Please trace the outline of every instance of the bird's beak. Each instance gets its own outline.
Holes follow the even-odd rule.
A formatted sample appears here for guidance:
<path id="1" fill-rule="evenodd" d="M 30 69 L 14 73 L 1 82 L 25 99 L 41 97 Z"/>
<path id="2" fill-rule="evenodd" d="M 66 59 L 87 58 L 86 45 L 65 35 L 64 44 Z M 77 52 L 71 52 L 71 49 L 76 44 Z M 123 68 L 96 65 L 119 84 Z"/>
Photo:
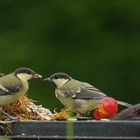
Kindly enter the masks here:
<path id="1" fill-rule="evenodd" d="M 40 78 L 41 80 L 42 77 L 43 76 L 37 73 L 36 72 L 33 76 L 33 78 Z"/>
<path id="2" fill-rule="evenodd" d="M 43 81 L 52 81 L 50 78 L 50 77 L 43 79 Z"/>

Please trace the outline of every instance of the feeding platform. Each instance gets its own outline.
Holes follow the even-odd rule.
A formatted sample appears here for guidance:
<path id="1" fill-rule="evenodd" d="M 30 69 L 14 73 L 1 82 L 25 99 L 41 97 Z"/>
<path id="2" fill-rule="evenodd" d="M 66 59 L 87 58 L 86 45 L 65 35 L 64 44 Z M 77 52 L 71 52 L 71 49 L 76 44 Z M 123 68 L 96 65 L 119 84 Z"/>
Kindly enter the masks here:
<path id="1" fill-rule="evenodd" d="M 75 119 L 69 120 L 66 119 L 69 118 L 69 113 L 66 111 L 62 111 L 58 113 L 56 112 L 53 114 L 47 109 L 39 105 L 35 105 L 31 100 L 26 97 L 22 97 L 18 102 L 6 106 L 2 108 L 11 115 L 13 115 L 19 118 L 19 121 L 14 122 L 5 124 L 0 123 L 0 138 L 4 138 L 27 139 L 67 139 L 67 138 L 74 139 L 140 139 L 140 104 L 135 105 L 129 108 L 124 110 L 116 115 L 115 117 L 110 120 L 92 120 L 78 120 Z M 4 116 L 1 115 L 1 120 L 5 120 Z M 64 121 L 56 120 L 60 119 Z"/>
<path id="2" fill-rule="evenodd" d="M 140 139 L 140 121 L 120 121 L 116 120 L 108 121 L 98 121 L 90 120 L 84 121 L 86 120 L 82 121 L 47 121 L 49 122 L 43 121 L 22 121 L 10 124 L 10 128 L 11 134 L 7 135 L 7 137 L 14 138 L 23 138 L 28 139 L 26 138 L 41 139 L 45 139 L 43 138 L 50 139 L 64 139 L 68 138 L 79 139 Z M 1 134 L 2 136 L 2 131 Z"/>

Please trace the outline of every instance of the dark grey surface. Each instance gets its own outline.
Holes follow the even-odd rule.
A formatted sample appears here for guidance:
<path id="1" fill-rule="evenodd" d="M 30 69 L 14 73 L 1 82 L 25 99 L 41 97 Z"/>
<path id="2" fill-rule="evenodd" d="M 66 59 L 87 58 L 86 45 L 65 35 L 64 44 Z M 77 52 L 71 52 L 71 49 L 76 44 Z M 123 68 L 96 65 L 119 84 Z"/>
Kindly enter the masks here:
<path id="1" fill-rule="evenodd" d="M 134 105 L 128 108 L 127 108 L 120 112 L 111 119 L 116 120 L 140 120 L 140 103 L 135 105 Z"/>
<path id="2" fill-rule="evenodd" d="M 10 126 L 13 133 L 11 136 L 13 137 L 17 137 L 22 138 L 20 137 L 27 138 L 45 138 L 52 139 L 66 138 L 67 130 L 67 128 L 74 128 L 73 131 L 74 132 L 73 137 L 71 134 L 70 137 L 71 137 L 79 139 L 123 139 L 127 138 L 132 139 L 140 139 L 140 121 L 95 121 L 89 120 L 91 121 L 75 121 L 71 122 L 67 121 L 57 121 L 51 122 L 31 121 L 25 121 L 14 123 Z"/>

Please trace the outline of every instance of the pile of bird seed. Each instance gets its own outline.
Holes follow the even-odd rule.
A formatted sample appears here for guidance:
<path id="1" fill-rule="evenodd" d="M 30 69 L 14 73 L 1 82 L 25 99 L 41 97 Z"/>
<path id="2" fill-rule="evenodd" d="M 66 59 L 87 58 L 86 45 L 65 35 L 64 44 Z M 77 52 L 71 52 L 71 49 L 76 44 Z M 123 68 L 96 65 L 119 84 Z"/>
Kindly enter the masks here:
<path id="1" fill-rule="evenodd" d="M 43 107 L 41 106 L 43 105 L 35 105 L 34 102 L 27 97 L 25 96 L 21 97 L 17 102 L 4 106 L 3 105 L 3 110 L 9 114 L 10 115 L 14 117 L 18 117 L 20 121 L 21 120 L 43 120 L 47 121 L 51 120 L 52 112 L 51 114 L 50 110 Z M 5 120 L 7 117 L 5 115 L 1 114 L 0 115 L 0 120 Z"/>

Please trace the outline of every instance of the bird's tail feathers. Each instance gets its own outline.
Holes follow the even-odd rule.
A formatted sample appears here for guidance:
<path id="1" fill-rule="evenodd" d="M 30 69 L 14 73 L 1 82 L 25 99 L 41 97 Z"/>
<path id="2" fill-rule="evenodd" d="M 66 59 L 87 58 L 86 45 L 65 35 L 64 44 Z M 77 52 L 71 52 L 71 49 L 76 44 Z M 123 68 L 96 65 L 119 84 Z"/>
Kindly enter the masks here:
<path id="1" fill-rule="evenodd" d="M 118 101 L 117 99 L 117 103 L 120 105 L 127 107 L 131 107 L 133 105 L 122 101 Z"/>

